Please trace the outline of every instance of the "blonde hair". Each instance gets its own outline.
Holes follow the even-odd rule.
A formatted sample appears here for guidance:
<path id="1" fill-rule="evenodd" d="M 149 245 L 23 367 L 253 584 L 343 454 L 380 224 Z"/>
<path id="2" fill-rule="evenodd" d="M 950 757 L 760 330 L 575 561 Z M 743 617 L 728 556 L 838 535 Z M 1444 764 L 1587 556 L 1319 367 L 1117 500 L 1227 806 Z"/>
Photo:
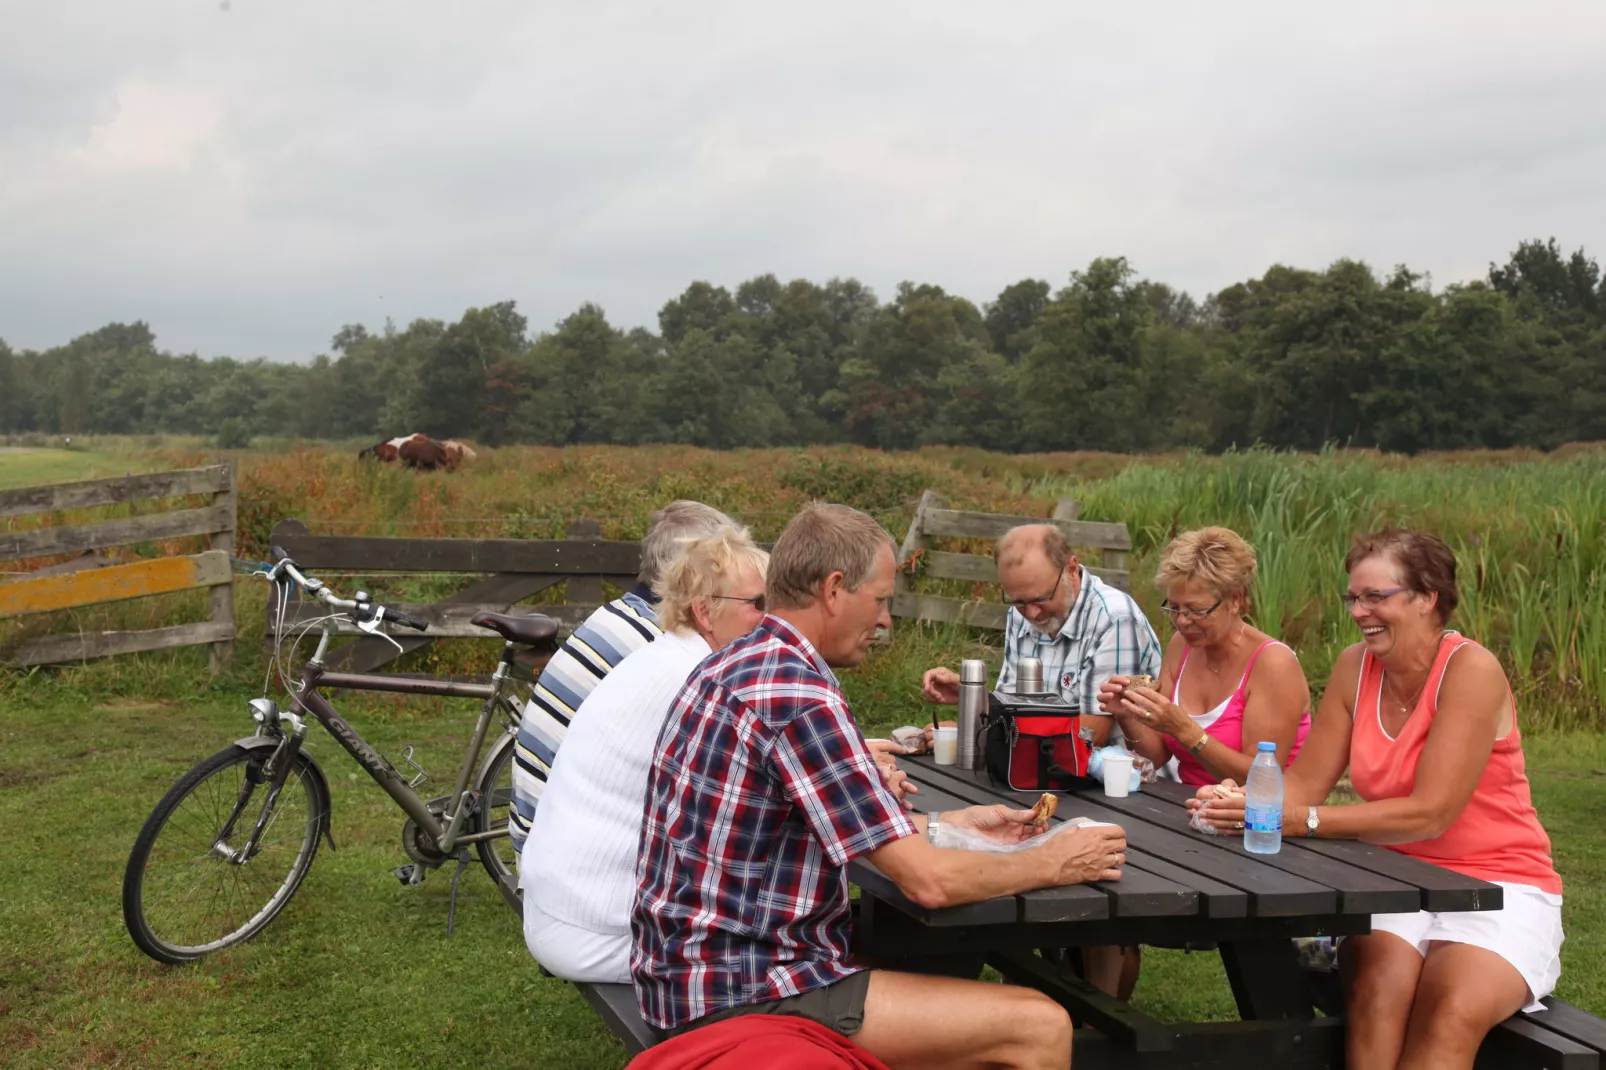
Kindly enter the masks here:
<path id="1" fill-rule="evenodd" d="M 1232 530 L 1222 527 L 1209 527 L 1181 534 L 1167 546 L 1162 556 L 1156 577 L 1157 584 L 1163 588 L 1187 582 L 1201 582 L 1221 598 L 1242 595 L 1247 600 L 1256 572 L 1256 553 L 1250 545 Z"/>
<path id="2" fill-rule="evenodd" d="M 745 566 L 752 566 L 763 580 L 770 556 L 753 542 L 746 528 L 726 527 L 713 536 L 684 542 L 652 588 L 660 601 L 657 609 L 660 626 L 669 632 L 695 628 L 694 604 L 707 601 L 709 614 L 716 618 L 728 608 L 728 603 L 715 597 L 728 593 Z"/>
<path id="3" fill-rule="evenodd" d="M 863 512 L 841 504 L 812 503 L 790 521 L 773 547 L 773 566 L 767 582 L 768 609 L 806 609 L 819 595 L 823 584 L 833 572 L 842 572 L 846 589 L 855 592 L 873 577 L 881 548 L 895 549 L 893 540 L 878 522 Z"/>

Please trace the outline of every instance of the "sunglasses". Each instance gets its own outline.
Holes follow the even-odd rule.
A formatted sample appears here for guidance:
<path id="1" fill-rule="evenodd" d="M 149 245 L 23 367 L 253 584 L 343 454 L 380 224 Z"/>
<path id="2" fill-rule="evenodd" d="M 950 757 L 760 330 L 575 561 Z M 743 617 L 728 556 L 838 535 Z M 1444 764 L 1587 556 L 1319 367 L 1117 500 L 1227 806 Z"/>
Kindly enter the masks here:
<path id="1" fill-rule="evenodd" d="M 717 595 L 711 596 L 716 599 L 743 602 L 750 604 L 757 612 L 765 612 L 765 595 L 761 594 L 759 595 L 750 597 Z"/>

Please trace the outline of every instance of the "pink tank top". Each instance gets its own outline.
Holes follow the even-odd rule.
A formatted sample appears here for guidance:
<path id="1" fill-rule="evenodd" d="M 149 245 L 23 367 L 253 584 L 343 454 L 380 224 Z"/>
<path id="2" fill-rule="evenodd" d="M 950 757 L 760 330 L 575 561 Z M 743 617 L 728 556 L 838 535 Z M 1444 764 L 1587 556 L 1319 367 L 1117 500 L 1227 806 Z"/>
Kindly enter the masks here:
<path id="1" fill-rule="evenodd" d="M 1481 880 L 1526 884 L 1560 896 L 1563 885 L 1552 864 L 1551 845 L 1532 804 L 1513 698 L 1513 728 L 1504 738 L 1497 740 L 1472 798 L 1446 832 L 1433 839 L 1387 846 L 1393 850 Z M 1382 727 L 1380 702 L 1384 673 L 1382 665 L 1368 653 L 1363 655 L 1352 729 L 1350 772 L 1354 789 L 1364 801 L 1406 797 L 1413 793 L 1417 767 L 1438 709 L 1439 689 L 1452 654 L 1474 641 L 1447 630 L 1421 696 L 1397 737 L 1390 738 Z"/>
<path id="2" fill-rule="evenodd" d="M 1243 717 L 1248 697 L 1247 686 L 1256 661 L 1263 650 L 1272 645 L 1285 645 L 1269 639 L 1253 652 L 1237 687 L 1222 703 L 1205 714 L 1188 714 L 1207 734 L 1222 744 L 1236 751 L 1243 751 Z M 1214 784 L 1220 779 L 1210 772 L 1197 757 L 1190 753 L 1170 735 L 1162 737 L 1167 748 L 1178 760 L 1178 773 L 1183 783 L 1195 786 Z M 1285 763 L 1293 761 L 1311 728 L 1311 715 L 1307 710 L 1303 715 L 1296 732 L 1296 738 Z M 1192 647 L 1185 647 L 1173 689 L 1172 702 L 1180 706 L 1180 684 Z"/>

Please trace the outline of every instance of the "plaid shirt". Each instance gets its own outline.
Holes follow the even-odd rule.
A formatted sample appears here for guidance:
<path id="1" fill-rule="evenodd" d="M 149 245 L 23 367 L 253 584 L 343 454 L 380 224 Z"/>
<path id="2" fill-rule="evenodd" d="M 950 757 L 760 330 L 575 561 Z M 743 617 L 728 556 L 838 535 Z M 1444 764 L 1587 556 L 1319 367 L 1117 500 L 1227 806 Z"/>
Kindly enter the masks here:
<path id="1" fill-rule="evenodd" d="M 849 952 L 848 861 L 918 831 L 883 784 L 835 678 L 808 640 L 787 623 L 770 615 L 753 632 L 708 658 L 689 678 L 665 721 L 649 783 L 638 864 L 631 970 L 643 1018 L 659 1028 L 671 1028 L 725 1008 L 780 999 L 823 987 L 858 971 L 844 962 Z"/>
<path id="2" fill-rule="evenodd" d="M 1050 637 L 1034 629 L 1020 613 L 1012 608 L 1006 617 L 1005 657 L 996 688 L 1002 691 L 1013 691 L 1017 661 L 1025 656 L 1042 660 L 1044 684 L 1084 714 L 1099 715 L 1098 690 L 1111 675 L 1147 674 L 1159 677 L 1163 650 L 1148 620 L 1131 596 L 1105 583 L 1081 567 L 1079 595 L 1068 611 L 1066 622 L 1058 634 Z M 1119 739 L 1118 726 L 1112 726 L 1112 742 Z"/>

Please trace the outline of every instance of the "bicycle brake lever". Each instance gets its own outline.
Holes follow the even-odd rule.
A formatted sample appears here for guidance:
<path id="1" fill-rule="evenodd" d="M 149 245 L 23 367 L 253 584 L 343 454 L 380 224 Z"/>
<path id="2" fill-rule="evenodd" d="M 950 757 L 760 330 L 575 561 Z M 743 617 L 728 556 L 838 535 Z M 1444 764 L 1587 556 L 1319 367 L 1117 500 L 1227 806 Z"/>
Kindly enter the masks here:
<path id="1" fill-rule="evenodd" d="M 383 638 L 393 644 L 399 653 L 405 653 L 405 648 L 389 634 L 380 630 L 381 621 L 376 619 L 359 622 L 357 626 L 359 630 L 369 635 Z"/>

